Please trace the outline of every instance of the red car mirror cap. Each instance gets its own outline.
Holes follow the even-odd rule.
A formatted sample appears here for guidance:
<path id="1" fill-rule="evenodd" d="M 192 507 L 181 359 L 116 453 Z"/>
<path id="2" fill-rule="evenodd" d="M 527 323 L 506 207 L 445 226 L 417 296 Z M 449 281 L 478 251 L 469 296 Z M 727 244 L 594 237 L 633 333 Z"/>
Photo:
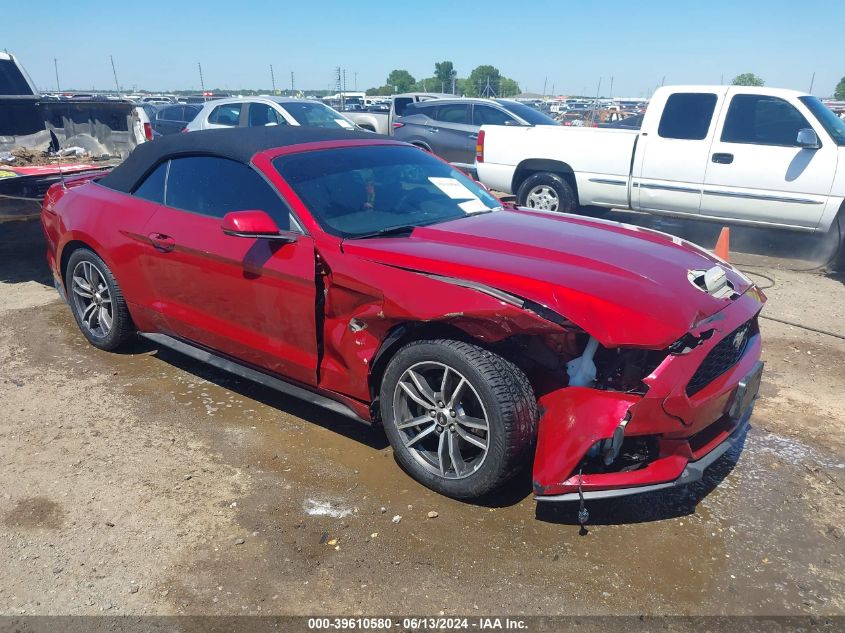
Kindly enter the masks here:
<path id="1" fill-rule="evenodd" d="M 222 232 L 229 236 L 252 238 L 259 238 L 292 242 L 296 241 L 298 234 L 290 231 L 281 231 L 273 219 L 265 212 L 261 210 L 243 210 L 228 213 L 222 218 L 221 226 Z"/>

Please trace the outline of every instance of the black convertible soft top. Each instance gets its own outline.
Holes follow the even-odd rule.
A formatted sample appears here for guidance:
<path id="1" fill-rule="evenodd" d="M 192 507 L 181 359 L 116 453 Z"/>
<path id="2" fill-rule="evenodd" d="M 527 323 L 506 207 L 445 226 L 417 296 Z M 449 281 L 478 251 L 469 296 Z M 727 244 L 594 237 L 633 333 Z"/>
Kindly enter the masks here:
<path id="1" fill-rule="evenodd" d="M 254 155 L 267 149 L 316 142 L 347 140 L 389 140 L 388 137 L 362 131 L 293 126 L 274 126 L 246 128 L 216 129 L 164 136 L 136 147 L 126 160 L 97 182 L 102 185 L 121 192 L 130 193 L 156 165 L 169 158 L 187 155 L 209 155 L 222 157 L 248 164 Z"/>

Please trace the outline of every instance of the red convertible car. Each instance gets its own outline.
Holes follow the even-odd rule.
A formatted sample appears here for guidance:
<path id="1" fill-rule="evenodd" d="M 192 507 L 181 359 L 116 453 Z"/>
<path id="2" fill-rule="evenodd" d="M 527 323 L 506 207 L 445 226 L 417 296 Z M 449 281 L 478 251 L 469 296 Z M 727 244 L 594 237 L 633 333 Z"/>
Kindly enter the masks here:
<path id="1" fill-rule="evenodd" d="M 138 332 L 159 344 L 366 422 L 382 424 L 400 465 L 420 483 L 453 498 L 474 498 L 491 492 L 533 461 L 534 492 L 538 500 L 611 497 L 687 484 L 743 436 L 759 386 L 761 341 L 756 319 L 766 298 L 742 273 L 688 242 L 656 232 L 583 217 L 506 207 L 480 185 L 424 150 L 369 133 L 299 128 L 251 128 L 171 136 L 138 147 L 124 163 L 106 175 L 77 177 L 49 189 L 42 212 L 50 268 L 84 336 L 96 347 L 112 351 Z"/>

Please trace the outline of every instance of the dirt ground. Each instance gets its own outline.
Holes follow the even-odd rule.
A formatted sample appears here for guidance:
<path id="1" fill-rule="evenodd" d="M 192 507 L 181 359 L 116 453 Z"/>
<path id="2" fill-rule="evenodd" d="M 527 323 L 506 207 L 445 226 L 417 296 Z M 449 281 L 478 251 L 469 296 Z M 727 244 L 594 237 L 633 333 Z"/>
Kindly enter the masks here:
<path id="1" fill-rule="evenodd" d="M 579 535 L 574 506 L 537 507 L 526 476 L 515 481 L 494 504 L 476 505 L 445 499 L 419 486 L 398 468 L 382 433 L 141 342 L 122 354 L 103 353 L 88 345 L 50 283 L 37 222 L 0 223 L 0 614 L 522 614 L 844 614 L 845 605 L 845 340 L 770 320 L 761 321 L 766 369 L 763 388 L 744 447 L 717 461 L 703 481 L 687 488 L 588 505 L 592 521 L 586 536 Z M 736 256 L 770 297 L 764 314 L 845 336 L 845 278 L 788 269 L 804 267 L 797 259 L 766 259 L 753 254 Z"/>

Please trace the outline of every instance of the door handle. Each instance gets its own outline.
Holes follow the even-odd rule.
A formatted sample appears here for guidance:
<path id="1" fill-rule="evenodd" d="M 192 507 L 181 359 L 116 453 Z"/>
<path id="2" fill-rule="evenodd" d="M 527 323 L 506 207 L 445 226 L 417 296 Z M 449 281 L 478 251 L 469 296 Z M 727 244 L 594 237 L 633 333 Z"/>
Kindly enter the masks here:
<path id="1" fill-rule="evenodd" d="M 436 133 L 440 130 L 439 129 L 434 127 L 430 127 L 426 130 L 430 133 Z"/>
<path id="2" fill-rule="evenodd" d="M 712 156 L 712 162 L 716 163 L 725 164 L 732 164 L 734 157 L 734 155 L 730 153 L 714 153 Z"/>
<path id="3" fill-rule="evenodd" d="M 469 135 L 468 138 L 472 140 L 476 140 L 478 138 L 478 134 L 477 133 L 473 133 Z"/>
<path id="4" fill-rule="evenodd" d="M 148 236 L 154 248 L 161 252 L 170 252 L 174 250 L 176 242 L 172 237 L 158 233 L 150 233 Z"/>

